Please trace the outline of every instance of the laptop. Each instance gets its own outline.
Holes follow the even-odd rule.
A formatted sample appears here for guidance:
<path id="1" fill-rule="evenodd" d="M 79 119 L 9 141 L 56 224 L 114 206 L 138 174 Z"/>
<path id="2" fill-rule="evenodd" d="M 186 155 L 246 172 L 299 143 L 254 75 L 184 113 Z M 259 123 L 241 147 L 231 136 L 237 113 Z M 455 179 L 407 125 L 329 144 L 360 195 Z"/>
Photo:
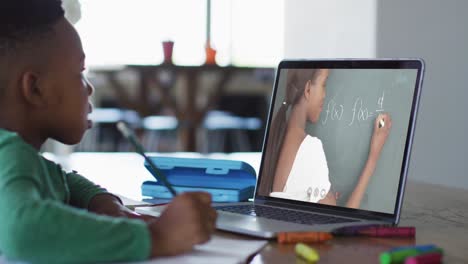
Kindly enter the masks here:
<path id="1" fill-rule="evenodd" d="M 293 231 L 328 231 L 349 225 L 380 224 L 396 225 L 399 221 L 403 199 L 424 71 L 424 62 L 420 59 L 321 59 L 317 60 L 284 60 L 279 63 L 272 93 L 262 152 L 262 158 L 253 202 L 226 204 L 214 206 L 218 213 L 217 229 L 264 238 L 275 238 L 278 232 Z"/>

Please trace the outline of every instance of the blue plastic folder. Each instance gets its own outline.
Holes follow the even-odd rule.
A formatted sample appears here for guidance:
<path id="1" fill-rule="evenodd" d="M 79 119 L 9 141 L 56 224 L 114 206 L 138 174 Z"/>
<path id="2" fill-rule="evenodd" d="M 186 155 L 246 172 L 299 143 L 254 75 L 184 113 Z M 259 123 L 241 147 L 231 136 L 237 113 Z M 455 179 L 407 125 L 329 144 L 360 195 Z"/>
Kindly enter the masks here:
<path id="1" fill-rule="evenodd" d="M 154 157 L 149 157 L 152 161 L 165 175 L 168 181 L 178 193 L 189 191 L 205 191 L 211 193 L 213 202 L 234 202 L 245 201 L 253 197 L 256 181 L 256 173 L 252 166 L 245 162 L 240 161 L 213 159 L 193 158 Z M 172 195 L 164 185 L 156 181 L 145 181 L 142 185 L 142 195 L 150 197 L 167 199 L 172 198 Z M 145 162 L 145 167 L 152 173 L 147 162 Z"/>

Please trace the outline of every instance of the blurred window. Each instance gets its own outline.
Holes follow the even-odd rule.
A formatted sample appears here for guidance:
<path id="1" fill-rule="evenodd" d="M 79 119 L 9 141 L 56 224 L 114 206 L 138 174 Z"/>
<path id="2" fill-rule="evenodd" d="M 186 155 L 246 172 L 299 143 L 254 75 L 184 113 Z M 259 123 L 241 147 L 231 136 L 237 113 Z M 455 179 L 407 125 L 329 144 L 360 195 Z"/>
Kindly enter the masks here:
<path id="1" fill-rule="evenodd" d="M 81 0 L 81 18 L 75 25 L 82 38 L 84 48 L 87 55 L 87 66 L 95 66 L 133 64 L 160 64 L 163 58 L 161 41 L 170 40 L 174 42 L 173 63 L 181 65 L 198 65 L 203 64 L 205 57 L 204 47 L 206 39 L 207 23 L 207 7 L 206 0 Z M 283 40 L 284 4 L 283 0 L 211 0 L 211 39 L 212 45 L 217 51 L 216 61 L 219 65 L 256 66 L 275 66 L 283 56 Z"/>

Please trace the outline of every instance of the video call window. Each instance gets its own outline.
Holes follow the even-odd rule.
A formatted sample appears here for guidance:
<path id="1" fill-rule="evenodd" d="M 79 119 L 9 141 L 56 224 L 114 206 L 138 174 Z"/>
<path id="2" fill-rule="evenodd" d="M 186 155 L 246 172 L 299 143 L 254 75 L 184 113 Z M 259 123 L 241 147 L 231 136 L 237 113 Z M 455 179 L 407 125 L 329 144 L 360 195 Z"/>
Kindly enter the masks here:
<path id="1" fill-rule="evenodd" d="M 389 213 L 394 213 L 399 181 L 417 74 L 417 69 L 282 69 L 280 74 L 274 99 L 273 115 L 271 119 L 264 159 L 265 163 L 258 188 L 260 195 L 281 198 Z"/>

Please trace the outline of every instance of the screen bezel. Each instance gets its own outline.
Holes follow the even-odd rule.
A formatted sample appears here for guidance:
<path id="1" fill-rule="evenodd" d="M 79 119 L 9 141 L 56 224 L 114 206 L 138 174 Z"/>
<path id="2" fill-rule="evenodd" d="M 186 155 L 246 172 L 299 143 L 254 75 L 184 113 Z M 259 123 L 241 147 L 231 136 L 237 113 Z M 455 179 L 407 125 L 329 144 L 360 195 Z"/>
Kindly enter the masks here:
<path id="1" fill-rule="evenodd" d="M 284 60 L 280 62 L 276 71 L 270 103 L 262 150 L 262 154 L 258 178 L 255 193 L 255 202 L 272 202 L 285 203 L 303 208 L 304 206 L 311 209 L 322 209 L 339 213 L 351 214 L 358 217 L 380 219 L 384 219 L 395 224 L 399 222 L 409 164 L 412 144 L 413 141 L 423 77 L 424 71 L 424 61 L 419 58 L 403 59 L 348 59 L 292 60 Z M 360 209 L 356 209 L 338 206 L 334 206 L 308 202 L 278 198 L 258 194 L 258 187 L 261 181 L 266 150 L 267 146 L 266 142 L 269 136 L 272 119 L 273 115 L 281 70 L 286 69 L 313 69 L 315 68 L 342 69 L 413 69 L 417 70 L 417 76 L 415 84 L 411 109 L 401 169 L 395 206 L 393 213 L 387 213 Z"/>

